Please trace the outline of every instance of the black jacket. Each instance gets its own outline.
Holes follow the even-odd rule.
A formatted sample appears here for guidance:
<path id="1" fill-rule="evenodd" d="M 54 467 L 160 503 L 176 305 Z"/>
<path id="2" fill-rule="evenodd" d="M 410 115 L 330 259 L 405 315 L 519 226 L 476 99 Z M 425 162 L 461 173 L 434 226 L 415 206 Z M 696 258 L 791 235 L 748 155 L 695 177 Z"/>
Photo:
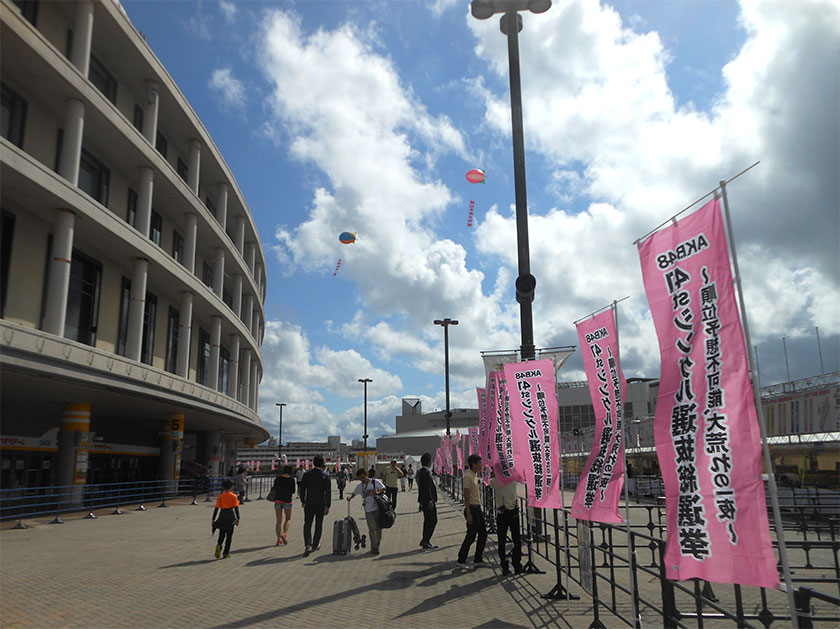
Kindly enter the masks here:
<path id="1" fill-rule="evenodd" d="M 294 477 L 285 477 L 279 474 L 275 479 L 273 486 L 275 493 L 275 500 L 286 502 L 292 502 L 293 496 L 296 490 L 296 483 Z"/>
<path id="2" fill-rule="evenodd" d="M 300 497 L 304 505 L 330 507 L 331 496 L 330 475 L 318 467 L 307 472 L 304 476 L 300 484 Z"/>
<path id="3" fill-rule="evenodd" d="M 429 470 L 422 466 L 418 471 L 416 477 L 418 489 L 418 503 L 424 508 L 431 502 L 437 502 L 437 493 L 433 478 Z"/>

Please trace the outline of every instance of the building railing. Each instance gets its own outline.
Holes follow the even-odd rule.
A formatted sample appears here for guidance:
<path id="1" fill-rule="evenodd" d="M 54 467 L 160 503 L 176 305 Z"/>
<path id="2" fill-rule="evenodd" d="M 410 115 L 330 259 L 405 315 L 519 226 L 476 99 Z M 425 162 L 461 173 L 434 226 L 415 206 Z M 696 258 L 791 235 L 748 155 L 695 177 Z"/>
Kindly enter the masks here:
<path id="1" fill-rule="evenodd" d="M 560 600 L 591 596 L 593 603 L 593 627 L 607 626 L 598 616 L 606 612 L 628 626 L 699 627 L 710 621 L 730 621 L 738 627 L 786 626 L 791 620 L 787 597 L 781 590 L 734 585 L 712 584 L 701 580 L 675 581 L 667 579 L 664 562 L 666 529 L 664 499 L 652 504 L 629 504 L 630 526 L 591 522 L 573 519 L 570 509 L 543 509 L 528 507 L 525 498 L 519 497 L 519 515 L 523 543 L 527 545 L 526 572 L 542 573 L 535 562 L 546 562 L 555 572 L 555 585 L 543 598 Z M 840 621 L 840 514 L 837 507 L 837 492 L 810 490 L 789 492 L 784 496 L 785 522 L 785 543 L 795 586 L 796 615 L 800 627 L 807 628 L 823 622 L 835 627 Z M 493 490 L 483 485 L 482 503 L 489 532 L 496 533 Z M 443 473 L 437 480 L 453 502 L 462 500 L 461 481 Z M 778 553 L 778 540 L 770 518 L 774 550 Z"/>

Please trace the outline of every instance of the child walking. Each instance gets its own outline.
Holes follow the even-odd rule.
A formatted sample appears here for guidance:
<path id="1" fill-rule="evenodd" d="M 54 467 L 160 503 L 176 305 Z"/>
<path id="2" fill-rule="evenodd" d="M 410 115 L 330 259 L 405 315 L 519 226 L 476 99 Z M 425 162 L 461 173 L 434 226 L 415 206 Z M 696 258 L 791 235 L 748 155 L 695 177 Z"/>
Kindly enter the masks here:
<path id="1" fill-rule="evenodd" d="M 240 517 L 238 508 L 239 501 L 236 495 L 232 492 L 233 482 L 229 479 L 225 479 L 222 483 L 223 492 L 218 496 L 214 510 L 211 532 L 219 528 L 219 536 L 215 551 L 215 556 L 218 560 L 222 554 L 222 545 L 224 542 L 224 549 L 223 558 L 227 559 L 229 555 L 234 528 L 239 525 Z"/>

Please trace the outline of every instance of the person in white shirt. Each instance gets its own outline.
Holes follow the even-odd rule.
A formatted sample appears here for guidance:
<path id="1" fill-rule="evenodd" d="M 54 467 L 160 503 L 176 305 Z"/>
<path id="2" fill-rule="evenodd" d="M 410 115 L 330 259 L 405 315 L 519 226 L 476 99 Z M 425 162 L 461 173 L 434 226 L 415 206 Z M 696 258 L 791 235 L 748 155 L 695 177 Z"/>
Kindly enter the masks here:
<path id="1" fill-rule="evenodd" d="M 371 552 L 374 556 L 380 554 L 379 548 L 381 539 L 382 531 L 378 521 L 379 515 L 379 508 L 374 498 L 374 494 L 381 494 L 385 492 L 385 485 L 377 479 L 368 479 L 367 472 L 363 469 L 359 469 L 357 475 L 359 482 L 352 494 L 347 497 L 348 502 L 352 500 L 356 495 L 362 495 L 364 509 L 369 531 L 369 538 L 371 542 Z"/>
<path id="2" fill-rule="evenodd" d="M 506 551 L 507 530 L 510 530 L 513 547 L 512 563 L 516 574 L 520 574 L 522 570 L 522 558 L 518 503 L 518 482 L 511 482 L 502 487 L 493 473 L 491 478 L 490 485 L 494 492 L 498 540 L 497 546 L 499 554 L 502 574 L 506 575 L 510 574 Z"/>

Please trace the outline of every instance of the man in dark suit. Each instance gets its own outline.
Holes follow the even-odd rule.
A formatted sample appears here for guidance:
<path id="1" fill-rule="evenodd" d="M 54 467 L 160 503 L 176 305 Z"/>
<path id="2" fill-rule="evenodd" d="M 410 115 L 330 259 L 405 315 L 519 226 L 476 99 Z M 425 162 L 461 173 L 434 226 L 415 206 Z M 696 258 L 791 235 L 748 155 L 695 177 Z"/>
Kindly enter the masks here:
<path id="1" fill-rule="evenodd" d="M 423 513 L 424 517 L 423 531 L 420 546 L 425 549 L 434 549 L 438 546 L 431 544 L 431 537 L 435 529 L 437 522 L 436 504 L 437 500 L 437 493 L 430 469 L 431 461 L 431 455 L 428 453 L 424 453 L 421 458 L 421 467 L 417 474 L 418 498 L 420 509 Z"/>
<path id="2" fill-rule="evenodd" d="M 316 455 L 313 462 L 315 467 L 305 474 L 299 486 L 300 499 L 304 509 L 304 527 L 303 534 L 305 547 L 304 556 L 308 557 L 312 552 L 320 548 L 319 544 L 322 532 L 323 517 L 329 513 L 331 494 L 330 476 L 322 469 L 324 464 L 323 457 Z M 313 519 L 315 523 L 314 538 L 311 532 Z"/>

